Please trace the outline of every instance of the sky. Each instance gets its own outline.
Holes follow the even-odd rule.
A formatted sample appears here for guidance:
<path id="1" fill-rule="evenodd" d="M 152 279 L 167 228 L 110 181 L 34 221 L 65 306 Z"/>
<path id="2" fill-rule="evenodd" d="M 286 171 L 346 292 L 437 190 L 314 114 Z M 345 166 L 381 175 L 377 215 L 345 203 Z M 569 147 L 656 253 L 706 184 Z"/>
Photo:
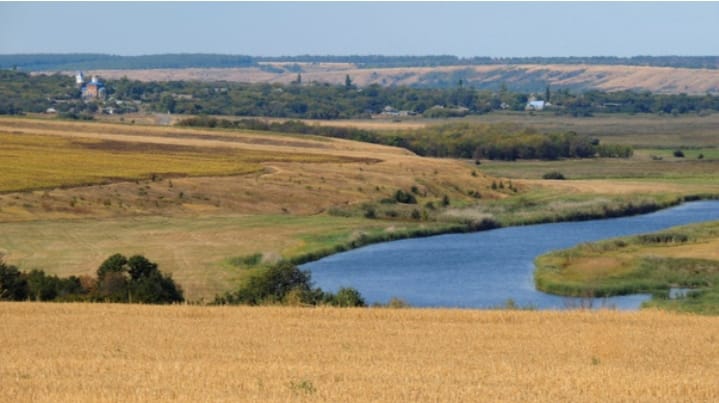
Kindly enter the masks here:
<path id="1" fill-rule="evenodd" d="M 173 53 L 215 53 L 263 56 L 302 55 L 439 55 L 507 57 L 544 56 L 719 55 L 719 2 L 528 2 L 312 2 L 152 3 L 33 2 L 27 3 L 0 2 L 0 54 L 27 53 L 104 53 L 122 55 Z"/>

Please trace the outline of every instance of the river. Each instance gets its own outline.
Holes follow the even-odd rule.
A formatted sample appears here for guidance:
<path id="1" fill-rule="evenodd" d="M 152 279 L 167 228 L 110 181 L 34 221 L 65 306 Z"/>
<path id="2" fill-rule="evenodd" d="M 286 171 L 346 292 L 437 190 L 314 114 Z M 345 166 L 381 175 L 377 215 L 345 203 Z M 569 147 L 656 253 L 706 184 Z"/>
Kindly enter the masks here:
<path id="1" fill-rule="evenodd" d="M 316 285 L 327 291 L 335 291 L 344 286 L 355 287 L 369 303 L 386 303 L 391 297 L 397 297 L 416 307 L 490 308 L 504 306 L 510 299 L 518 306 L 542 309 L 560 309 L 587 305 L 612 307 L 619 309 L 636 309 L 650 296 L 642 294 L 598 299 L 592 301 L 551 295 L 536 290 L 533 282 L 534 258 L 547 252 L 597 240 L 656 231 L 678 225 L 719 220 L 719 201 L 697 201 L 647 214 L 620 218 L 511 227 L 466 234 L 451 234 L 381 243 L 334 255 L 303 265 L 302 269 L 309 269 Z"/>

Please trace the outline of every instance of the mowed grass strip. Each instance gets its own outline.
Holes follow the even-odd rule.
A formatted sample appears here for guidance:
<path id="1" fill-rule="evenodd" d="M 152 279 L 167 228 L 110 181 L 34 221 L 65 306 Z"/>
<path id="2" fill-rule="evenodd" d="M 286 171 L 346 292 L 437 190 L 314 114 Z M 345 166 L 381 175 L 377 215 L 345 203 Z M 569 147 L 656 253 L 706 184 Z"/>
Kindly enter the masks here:
<path id="1" fill-rule="evenodd" d="M 262 162 L 285 161 L 310 162 L 332 162 L 350 160 L 336 156 L 278 152 L 274 153 L 252 150 L 195 147 L 165 144 L 136 143 L 27 134 L 0 133 L 0 192 L 5 192 L 57 187 L 69 187 L 81 185 L 104 183 L 112 181 L 146 179 L 156 175 L 179 176 L 205 176 L 246 174 L 263 170 Z"/>
<path id="2" fill-rule="evenodd" d="M 716 401 L 719 397 L 716 375 L 719 371 L 719 351 L 716 347 L 719 318 L 671 314 L 654 311 L 627 313 L 609 311 L 537 312 L 452 310 L 339 309 L 325 308 L 157 306 L 91 304 L 0 303 L 0 342 L 3 346 L 3 358 L 0 362 L 0 401 L 24 402 L 117 401 L 435 401 L 535 401 L 558 402 L 639 401 Z"/>

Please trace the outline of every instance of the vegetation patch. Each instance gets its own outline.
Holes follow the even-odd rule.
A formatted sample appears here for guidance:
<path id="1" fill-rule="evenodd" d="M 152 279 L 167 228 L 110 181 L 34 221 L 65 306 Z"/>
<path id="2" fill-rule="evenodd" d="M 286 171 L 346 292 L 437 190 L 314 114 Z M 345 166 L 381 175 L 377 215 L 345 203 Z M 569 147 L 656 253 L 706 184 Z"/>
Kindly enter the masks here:
<path id="1" fill-rule="evenodd" d="M 539 290 L 559 295 L 596 297 L 644 293 L 651 293 L 654 297 L 648 305 L 693 312 L 719 314 L 719 305 L 713 305 L 719 293 L 719 254 L 708 252 L 719 246 L 719 222 L 680 227 L 667 231 L 584 244 L 570 249 L 554 252 L 538 257 L 536 261 L 535 284 Z M 669 293 L 670 288 L 685 288 L 697 290 L 679 298 L 671 299 Z"/>

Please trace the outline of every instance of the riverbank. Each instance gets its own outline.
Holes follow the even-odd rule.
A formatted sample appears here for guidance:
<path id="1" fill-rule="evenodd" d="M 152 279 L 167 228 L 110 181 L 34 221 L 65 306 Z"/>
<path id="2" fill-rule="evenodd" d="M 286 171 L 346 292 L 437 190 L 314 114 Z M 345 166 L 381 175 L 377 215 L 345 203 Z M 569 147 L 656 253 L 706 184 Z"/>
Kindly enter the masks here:
<path id="1" fill-rule="evenodd" d="M 702 224 L 675 227 L 659 232 L 582 244 L 569 249 L 549 253 L 536 258 L 535 283 L 538 289 L 556 295 L 591 297 L 651 293 L 654 297 L 645 305 L 667 309 L 707 314 L 719 314 L 719 242 L 719 221 Z M 692 289 L 677 298 L 670 298 L 670 288 Z"/>
<path id="2" fill-rule="evenodd" d="M 479 218 L 472 210 L 477 207 L 468 207 L 464 217 L 461 212 L 455 215 L 454 219 L 464 223 L 440 223 L 433 227 L 417 228 L 394 232 L 387 232 L 363 233 L 353 239 L 328 245 L 322 248 L 290 257 L 289 261 L 298 265 L 312 262 L 339 253 L 345 252 L 365 246 L 379 243 L 449 234 L 470 233 L 514 226 L 534 225 L 547 223 L 574 222 L 623 217 L 649 213 L 676 206 L 685 202 L 719 199 L 719 194 L 706 194 L 702 195 L 676 196 L 659 195 L 655 200 L 650 197 L 643 197 L 634 199 L 622 197 L 613 202 L 603 198 L 595 203 L 582 203 L 569 208 L 570 203 L 565 204 L 568 209 L 561 211 L 552 209 L 543 215 L 525 212 L 523 216 L 509 214 L 517 207 L 510 207 L 497 218 L 491 216 Z M 541 211 L 541 206 L 531 202 L 532 210 Z"/>
<path id="3" fill-rule="evenodd" d="M 378 244 L 334 255 L 303 265 L 303 269 L 311 270 L 314 282 L 324 290 L 334 291 L 342 287 L 353 287 L 359 290 L 369 303 L 384 303 L 394 297 L 398 297 L 417 307 L 448 307 L 487 308 L 503 306 L 511 299 L 518 306 L 540 309 L 558 309 L 582 306 L 588 302 L 581 298 L 577 299 L 546 294 L 535 289 L 533 278 L 534 260 L 542 254 L 571 247 L 581 242 L 588 242 L 661 230 L 673 226 L 715 220 L 719 220 L 719 201 L 698 201 L 648 214 L 602 220 L 554 223 L 500 228 L 495 230 L 461 234 L 449 234 L 430 238 L 410 239 L 389 243 Z M 619 309 L 637 309 L 644 298 L 631 297 L 600 299 L 592 302 L 594 306 L 615 306 Z"/>

